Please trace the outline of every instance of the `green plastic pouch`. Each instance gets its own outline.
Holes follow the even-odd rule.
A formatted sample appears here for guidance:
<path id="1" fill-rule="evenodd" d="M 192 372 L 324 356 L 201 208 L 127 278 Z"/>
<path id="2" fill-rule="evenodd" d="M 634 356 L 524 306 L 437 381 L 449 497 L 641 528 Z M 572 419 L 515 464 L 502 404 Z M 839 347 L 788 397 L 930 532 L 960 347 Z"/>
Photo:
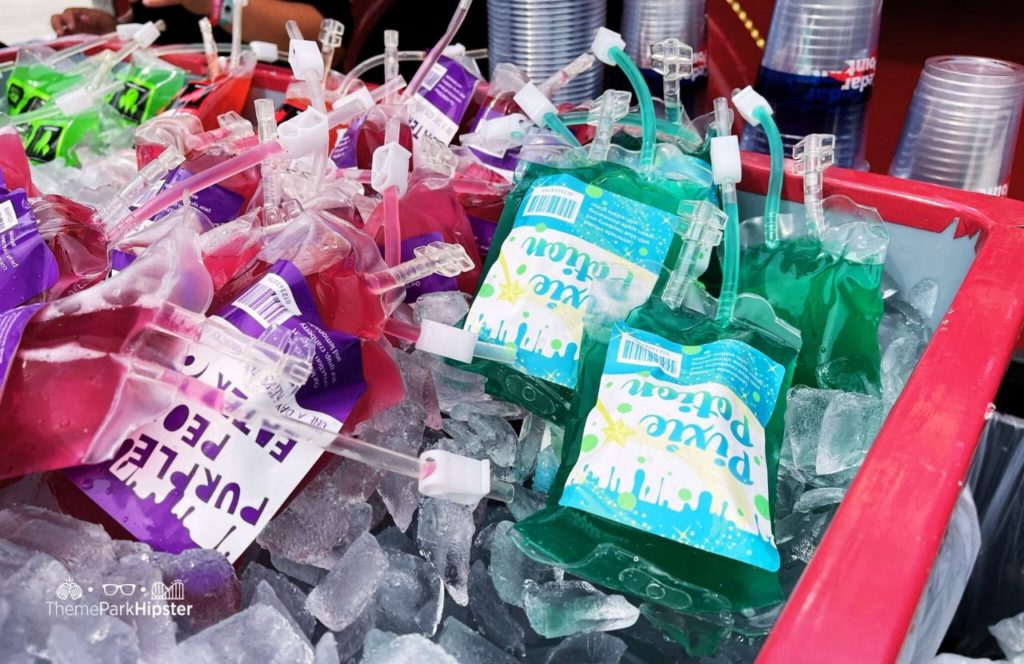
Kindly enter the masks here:
<path id="1" fill-rule="evenodd" d="M 686 298 L 681 306 L 666 295 L 678 275 L 662 275 L 651 299 L 613 327 L 588 326 L 580 383 L 567 425 L 560 466 L 550 490 L 547 508 L 519 522 L 514 531 L 517 543 L 528 555 L 601 585 L 676 610 L 711 612 L 767 606 L 780 601 L 779 560 L 772 533 L 776 477 L 784 425 L 785 399 L 800 345 L 799 332 L 778 318 L 763 298 L 744 294 L 736 298 L 734 312 L 726 325 L 720 327 L 710 315 L 713 300 L 697 286 L 685 286 Z M 675 242 L 668 263 L 676 264 L 686 243 Z"/>
<path id="2" fill-rule="evenodd" d="M 67 61 L 60 61 L 56 67 L 47 63 L 47 59 L 55 54 L 50 48 L 30 48 L 19 51 L 15 65 L 5 81 L 5 93 L 7 104 L 7 114 L 12 116 L 32 111 L 46 104 L 56 95 L 82 82 L 85 77 Z"/>
<path id="3" fill-rule="evenodd" d="M 132 64 L 118 71 L 115 75 L 118 80 L 123 81 L 123 86 L 107 97 L 107 103 L 122 117 L 133 124 L 137 125 L 155 116 L 170 106 L 184 86 L 186 77 L 183 70 L 167 63 L 152 55 L 144 52 L 137 52 L 133 57 Z"/>
<path id="4" fill-rule="evenodd" d="M 832 196 L 823 201 L 824 226 L 818 233 L 793 215 L 779 215 L 779 244 L 772 249 L 764 242 L 763 218 L 750 219 L 741 224 L 742 252 L 740 290 L 761 295 L 770 302 L 779 316 L 800 330 L 803 342 L 794 377 L 794 384 L 875 395 L 880 394 L 880 355 L 877 337 L 883 310 L 883 302 L 880 288 L 888 242 L 886 227 L 875 209 L 861 206 L 844 196 Z"/>
<path id="5" fill-rule="evenodd" d="M 487 391 L 495 397 L 514 402 L 560 425 L 565 419 L 577 381 L 583 317 L 589 296 L 588 284 L 595 275 L 601 276 L 612 262 L 633 265 L 633 291 L 641 300 L 651 293 L 671 243 L 673 223 L 679 203 L 689 200 L 706 200 L 714 196 L 709 177 L 644 177 L 627 165 L 603 161 L 573 167 L 528 163 L 517 187 L 508 197 L 487 259 L 478 293 L 464 326 L 477 332 L 483 345 L 501 346 L 509 353 L 507 363 L 481 358 L 464 367 L 487 376 Z"/>

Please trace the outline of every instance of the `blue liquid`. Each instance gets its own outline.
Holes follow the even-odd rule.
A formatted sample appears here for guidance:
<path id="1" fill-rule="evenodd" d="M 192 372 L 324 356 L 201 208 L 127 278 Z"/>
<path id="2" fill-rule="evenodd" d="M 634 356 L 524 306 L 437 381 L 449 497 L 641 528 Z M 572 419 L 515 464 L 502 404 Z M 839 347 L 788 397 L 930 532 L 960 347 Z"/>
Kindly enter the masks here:
<path id="1" fill-rule="evenodd" d="M 775 120 L 782 135 L 786 156 L 791 156 L 793 146 L 803 137 L 812 133 L 827 133 L 836 135 L 836 164 L 841 167 L 866 169 L 864 140 L 867 118 L 867 106 L 871 95 L 872 85 L 860 90 L 844 89 L 841 81 L 825 76 L 810 76 L 785 73 L 761 67 L 755 89 L 772 105 Z M 760 127 L 746 126 L 742 133 L 741 148 L 766 154 L 769 148 L 763 131 Z"/>

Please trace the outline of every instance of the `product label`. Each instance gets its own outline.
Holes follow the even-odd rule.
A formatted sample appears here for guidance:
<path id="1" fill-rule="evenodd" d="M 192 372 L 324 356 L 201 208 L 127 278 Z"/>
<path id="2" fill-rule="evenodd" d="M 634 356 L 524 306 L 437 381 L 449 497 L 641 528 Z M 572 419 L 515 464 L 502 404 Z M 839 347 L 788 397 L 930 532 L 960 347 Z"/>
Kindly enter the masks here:
<path id="1" fill-rule="evenodd" d="M 486 257 L 491 247 L 493 239 L 497 226 L 496 222 L 480 218 L 470 214 L 466 214 L 472 228 L 481 256 Z"/>
<path id="2" fill-rule="evenodd" d="M 513 148 L 499 154 L 476 147 L 470 149 L 482 163 L 494 171 L 511 180 L 518 163 L 519 147 Z M 472 131 L 476 131 L 477 127 L 483 122 L 491 119 L 503 117 L 504 113 L 494 108 L 483 107 L 480 111 L 472 126 Z"/>
<path id="3" fill-rule="evenodd" d="M 213 185 L 190 196 L 191 207 L 204 213 L 213 224 L 221 224 L 235 220 L 239 216 L 244 200 L 242 196 L 220 185 Z M 159 190 L 162 191 L 181 181 L 188 179 L 194 174 L 183 167 L 178 167 L 171 172 Z M 181 207 L 183 203 L 179 202 L 153 217 L 154 221 L 160 219 Z"/>
<path id="4" fill-rule="evenodd" d="M 632 285 L 631 298 L 641 301 L 650 295 L 670 245 L 676 224 L 674 215 L 583 182 L 571 176 L 562 174 L 538 178 L 531 186 L 518 210 L 513 228 L 479 290 L 464 326 L 492 344 L 514 345 L 517 349 L 515 366 L 526 374 L 573 389 L 576 383 L 584 316 L 588 305 L 590 280 L 608 275 L 611 265 L 624 264 L 629 268 Z"/>
<path id="5" fill-rule="evenodd" d="M 0 393 L 5 383 L 22 336 L 25 328 L 34 314 L 44 305 L 40 303 L 15 308 L 0 314 Z"/>
<path id="6" fill-rule="evenodd" d="M 219 550 L 232 560 L 241 555 L 319 458 L 322 449 L 229 419 L 202 405 L 184 401 L 171 408 L 163 418 L 132 433 L 111 462 L 67 471 L 72 479 L 82 490 L 142 541 L 158 549 L 175 552 L 198 546 Z M 325 330 L 303 276 L 290 262 L 282 261 L 220 313 L 221 317 L 249 336 L 257 337 L 270 326 L 279 325 L 308 336 L 315 344 L 312 375 L 300 389 L 269 395 L 280 412 L 333 433 L 338 431 L 365 389 L 360 340 L 347 334 Z M 237 365 L 222 357 L 196 353 L 180 370 L 210 384 L 238 393 L 244 380 Z"/>
<path id="7" fill-rule="evenodd" d="M 87 113 L 80 116 L 62 118 L 56 117 L 29 123 L 23 143 L 27 156 L 32 160 L 39 163 L 52 161 L 58 156 L 66 155 L 66 138 L 74 122 L 85 121 L 85 117 L 92 115 L 95 119 L 95 114 Z"/>
<path id="8" fill-rule="evenodd" d="M 357 155 L 357 137 L 366 117 L 365 115 L 361 115 L 353 120 L 348 126 L 345 131 L 341 134 L 335 147 L 331 154 L 331 158 L 338 168 L 354 168 L 358 166 Z"/>
<path id="9" fill-rule="evenodd" d="M 413 99 L 412 109 L 409 115 L 409 124 L 414 140 L 425 133 L 447 145 L 456 135 L 460 124 L 470 103 L 479 80 L 454 60 L 442 55 L 430 71 Z"/>
<path id="10" fill-rule="evenodd" d="M 741 341 L 727 339 L 700 346 L 683 346 L 619 322 L 613 329 L 596 405 L 586 418 L 580 455 L 567 480 L 560 504 L 715 554 L 775 572 L 781 563 L 772 532 L 764 431 L 774 409 L 785 372 L 782 366 Z"/>
<path id="11" fill-rule="evenodd" d="M 46 291 L 58 280 L 58 268 L 56 258 L 39 233 L 36 221 L 24 191 L 20 189 L 13 192 L 0 191 L 0 312 L 16 307 Z"/>
<path id="12" fill-rule="evenodd" d="M 455 278 L 437 274 L 432 274 L 406 285 L 406 302 L 415 302 L 423 293 L 458 290 L 457 282 Z M 434 232 L 421 235 L 401 241 L 401 261 L 405 262 L 416 258 L 415 249 L 435 242 L 444 242 L 443 234 Z"/>

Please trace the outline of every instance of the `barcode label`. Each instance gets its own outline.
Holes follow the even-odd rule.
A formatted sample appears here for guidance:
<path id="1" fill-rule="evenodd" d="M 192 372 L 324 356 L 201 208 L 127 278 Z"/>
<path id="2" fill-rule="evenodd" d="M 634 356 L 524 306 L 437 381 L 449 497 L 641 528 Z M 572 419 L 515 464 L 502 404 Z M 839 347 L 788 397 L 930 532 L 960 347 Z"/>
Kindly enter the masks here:
<path id="1" fill-rule="evenodd" d="M 274 274 L 268 274 L 241 295 L 232 305 L 244 311 L 257 321 L 264 327 L 281 324 L 290 318 L 301 313 L 285 280 Z"/>
<path id="2" fill-rule="evenodd" d="M 413 102 L 413 108 L 409 115 L 409 125 L 414 140 L 419 140 L 424 133 L 447 145 L 454 138 L 458 131 L 459 125 L 437 108 L 429 101 L 418 93 Z"/>
<path id="3" fill-rule="evenodd" d="M 522 216 L 545 216 L 553 218 L 569 223 L 575 222 L 580 210 L 583 200 L 583 194 L 562 186 L 543 186 L 533 189 L 526 201 Z"/>
<path id="4" fill-rule="evenodd" d="M 0 233 L 5 233 L 18 225 L 18 217 L 11 201 L 3 201 L 0 205 Z"/>
<path id="5" fill-rule="evenodd" d="M 673 377 L 679 377 L 681 369 L 681 354 L 639 340 L 629 335 L 622 335 L 617 360 L 621 362 L 660 367 L 665 373 Z"/>
<path id="6" fill-rule="evenodd" d="M 431 89 L 444 77 L 448 70 L 441 63 L 436 63 L 431 68 L 424 79 L 421 89 Z"/>

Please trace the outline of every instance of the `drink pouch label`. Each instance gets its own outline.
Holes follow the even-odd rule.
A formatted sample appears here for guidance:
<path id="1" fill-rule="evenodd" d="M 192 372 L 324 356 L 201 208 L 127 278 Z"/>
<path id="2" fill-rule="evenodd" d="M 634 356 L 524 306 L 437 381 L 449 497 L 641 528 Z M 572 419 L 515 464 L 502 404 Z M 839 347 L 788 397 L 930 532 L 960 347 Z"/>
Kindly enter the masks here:
<path id="1" fill-rule="evenodd" d="M 39 163 L 48 162 L 60 157 L 70 157 L 69 151 L 77 145 L 78 139 L 90 128 L 95 129 L 98 125 L 98 114 L 93 111 L 70 117 L 53 117 L 28 123 L 27 131 L 23 135 L 23 143 L 27 156 L 33 161 Z"/>
<path id="2" fill-rule="evenodd" d="M 428 73 L 412 102 L 412 108 L 409 114 L 409 123 L 414 141 L 425 133 L 447 145 L 456 136 L 460 124 L 472 100 L 473 94 L 480 80 L 454 60 L 442 55 Z"/>
<path id="3" fill-rule="evenodd" d="M 458 291 L 458 286 L 455 278 L 437 274 L 432 274 L 406 285 L 406 302 L 414 302 L 424 293 L 447 291 Z M 443 234 L 434 232 L 421 235 L 401 241 L 401 261 L 405 262 L 416 258 L 415 249 L 433 242 L 444 242 Z"/>
<path id="4" fill-rule="evenodd" d="M 5 383 L 22 336 L 25 328 L 34 314 L 42 307 L 44 303 L 38 303 L 20 307 L 0 313 L 0 393 Z"/>
<path id="5" fill-rule="evenodd" d="M 360 129 L 364 123 L 366 116 L 362 115 L 353 120 L 348 126 L 345 132 L 341 134 L 335 147 L 331 154 L 331 158 L 338 168 L 353 168 L 357 167 L 357 139 Z"/>
<path id="6" fill-rule="evenodd" d="M 512 148 L 502 153 L 498 154 L 484 150 L 478 147 L 468 148 L 485 166 L 511 180 L 518 163 L 519 147 Z M 476 131 L 481 122 L 495 118 L 504 117 L 503 113 L 495 108 L 481 108 L 472 126 L 472 131 Z"/>
<path id="7" fill-rule="evenodd" d="M 584 317 L 588 305 L 590 280 L 607 276 L 611 265 L 624 264 L 630 269 L 631 298 L 640 301 L 650 296 L 674 235 L 675 215 L 586 183 L 564 173 L 537 178 L 524 197 L 511 230 L 479 290 L 464 326 L 487 343 L 516 346 L 515 368 L 531 376 L 571 388 L 576 386 Z"/>
<path id="8" fill-rule="evenodd" d="M 232 221 L 239 216 L 244 200 L 242 196 L 220 185 L 214 185 L 191 195 L 191 206 L 206 215 L 212 224 L 220 224 Z M 181 181 L 185 180 L 193 175 L 190 171 L 183 167 L 178 167 L 169 174 L 160 190 L 162 191 Z M 181 207 L 183 203 L 179 202 L 153 217 L 154 221 L 160 219 Z"/>
<path id="9" fill-rule="evenodd" d="M 611 336 L 596 404 L 586 418 L 579 457 L 568 478 L 560 504 L 696 548 L 771 571 L 779 569 L 780 560 L 772 532 L 765 453 L 765 428 L 773 412 L 785 372 L 782 366 L 741 341 L 727 339 L 700 346 L 683 346 L 618 322 Z"/>
<path id="10" fill-rule="evenodd" d="M 184 400 L 170 409 L 161 419 L 135 431 L 110 462 L 67 471 L 73 482 L 139 539 L 160 550 L 175 552 L 199 546 L 218 550 L 232 560 L 241 555 L 320 457 L 321 448 L 227 419 L 214 410 Z M 256 337 L 271 325 L 279 325 L 310 337 L 315 345 L 312 375 L 301 389 L 288 391 L 283 387 L 270 396 L 279 411 L 328 431 L 337 432 L 366 388 L 359 338 L 323 328 L 312 294 L 299 270 L 287 261 L 281 261 L 219 314 L 246 335 Z M 192 355 L 181 370 L 205 382 L 244 395 L 237 365 L 223 357 Z"/>
<path id="11" fill-rule="evenodd" d="M 148 68 L 141 68 L 133 65 L 127 73 L 118 76 L 125 84 L 107 98 L 107 103 L 124 118 L 136 125 L 153 117 L 169 106 L 184 84 L 184 74 L 180 69 Z"/>
<path id="12" fill-rule="evenodd" d="M 0 312 L 16 307 L 48 290 L 58 279 L 58 266 L 55 256 L 38 231 L 37 224 L 24 191 L 19 189 L 11 193 L 0 189 Z"/>
<path id="13" fill-rule="evenodd" d="M 494 235 L 497 229 L 497 222 L 492 221 L 480 218 L 473 215 L 467 214 L 468 219 L 473 231 L 480 253 L 481 257 L 486 257 L 491 247 Z"/>

